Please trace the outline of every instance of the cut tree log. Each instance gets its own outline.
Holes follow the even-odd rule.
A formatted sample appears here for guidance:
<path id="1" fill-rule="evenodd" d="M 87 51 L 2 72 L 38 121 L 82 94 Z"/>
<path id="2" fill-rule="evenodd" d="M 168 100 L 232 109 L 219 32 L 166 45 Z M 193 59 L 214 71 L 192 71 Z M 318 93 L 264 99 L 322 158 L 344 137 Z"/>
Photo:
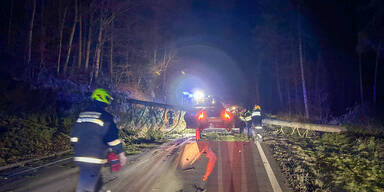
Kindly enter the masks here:
<path id="1" fill-rule="evenodd" d="M 338 133 L 347 131 L 346 127 L 333 125 L 315 124 L 308 123 L 292 122 L 285 121 L 270 119 L 263 119 L 262 122 L 267 125 L 272 125 L 285 127 L 298 128 L 306 129 L 316 131 L 334 133 Z"/>

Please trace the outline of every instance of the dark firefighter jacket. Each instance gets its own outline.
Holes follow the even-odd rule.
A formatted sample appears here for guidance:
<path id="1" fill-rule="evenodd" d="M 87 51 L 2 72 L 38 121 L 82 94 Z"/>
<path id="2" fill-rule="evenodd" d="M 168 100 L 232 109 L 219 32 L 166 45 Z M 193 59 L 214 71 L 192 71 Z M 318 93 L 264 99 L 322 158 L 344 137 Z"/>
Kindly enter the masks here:
<path id="1" fill-rule="evenodd" d="M 113 120 L 113 116 L 109 113 L 105 111 L 104 106 L 98 102 L 94 102 L 89 108 L 79 114 L 78 118 L 75 123 L 72 130 L 71 141 L 74 147 L 75 154 L 74 155 L 74 161 L 81 162 L 99 164 L 103 164 L 107 162 L 106 158 L 108 150 L 110 147 L 114 152 L 118 154 L 123 151 L 121 141 L 118 135 L 118 129 L 115 124 Z"/>

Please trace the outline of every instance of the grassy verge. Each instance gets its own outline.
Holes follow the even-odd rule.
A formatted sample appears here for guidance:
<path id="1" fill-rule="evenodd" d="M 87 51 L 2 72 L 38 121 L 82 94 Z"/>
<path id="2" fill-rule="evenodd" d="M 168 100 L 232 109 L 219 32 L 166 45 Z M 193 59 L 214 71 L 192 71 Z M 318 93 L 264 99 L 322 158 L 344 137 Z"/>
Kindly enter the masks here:
<path id="1" fill-rule="evenodd" d="M 72 125 L 65 126 L 57 120 L 54 124 L 53 121 L 44 121 L 41 119 L 37 119 L 29 117 L 25 118 L 14 116 L 7 117 L 1 116 L 0 121 L 0 137 L 1 135 L 0 146 L 1 150 L 0 155 L 0 166 L 40 157 L 63 151 L 70 149 L 69 135 L 62 130 Z"/>
<path id="2" fill-rule="evenodd" d="M 370 136 L 364 136 L 352 133 L 336 134 L 323 134 L 315 133 L 309 138 L 304 138 L 294 135 L 282 135 L 273 130 L 268 130 L 265 139 L 265 143 L 269 145 L 273 152 L 274 158 L 278 161 L 292 188 L 296 191 L 384 191 L 384 139 L 380 137 Z"/>

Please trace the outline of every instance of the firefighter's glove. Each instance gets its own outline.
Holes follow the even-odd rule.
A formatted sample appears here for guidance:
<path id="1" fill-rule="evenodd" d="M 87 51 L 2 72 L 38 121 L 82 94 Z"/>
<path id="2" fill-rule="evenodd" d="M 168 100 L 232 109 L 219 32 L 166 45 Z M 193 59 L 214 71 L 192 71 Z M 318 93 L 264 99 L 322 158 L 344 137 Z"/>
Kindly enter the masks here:
<path id="1" fill-rule="evenodd" d="M 126 164 L 127 159 L 125 155 L 125 152 L 121 152 L 119 155 L 119 159 L 122 167 L 123 166 Z"/>

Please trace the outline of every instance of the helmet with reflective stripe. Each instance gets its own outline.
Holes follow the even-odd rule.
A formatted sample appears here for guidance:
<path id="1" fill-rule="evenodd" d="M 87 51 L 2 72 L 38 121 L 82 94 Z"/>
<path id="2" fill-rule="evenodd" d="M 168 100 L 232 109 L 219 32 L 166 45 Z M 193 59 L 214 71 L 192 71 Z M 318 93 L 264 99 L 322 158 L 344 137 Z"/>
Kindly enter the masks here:
<path id="1" fill-rule="evenodd" d="M 103 89 L 99 88 L 94 90 L 91 96 L 91 99 L 94 100 L 108 104 L 110 104 L 113 99 L 107 91 Z"/>
<path id="2" fill-rule="evenodd" d="M 259 105 L 255 105 L 254 108 L 254 110 L 261 110 L 261 107 Z"/>

